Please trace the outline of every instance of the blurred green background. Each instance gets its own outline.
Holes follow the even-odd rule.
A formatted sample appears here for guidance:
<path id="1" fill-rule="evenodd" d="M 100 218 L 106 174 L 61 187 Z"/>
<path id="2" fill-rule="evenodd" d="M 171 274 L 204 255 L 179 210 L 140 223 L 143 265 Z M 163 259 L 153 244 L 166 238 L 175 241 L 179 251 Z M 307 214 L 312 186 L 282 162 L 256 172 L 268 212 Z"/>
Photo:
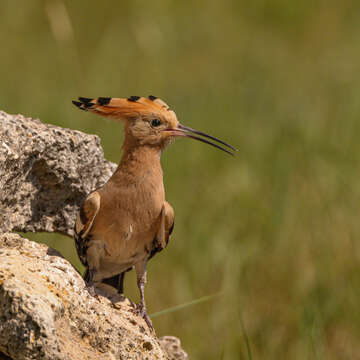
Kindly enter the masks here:
<path id="1" fill-rule="evenodd" d="M 360 249 L 359 245 L 360 161 L 360 2 L 294 0 L 150 1 L 3 1 L 1 3 L 0 110 L 39 118 L 45 122 L 100 135 L 107 159 L 118 163 L 121 156 L 122 125 L 76 110 L 70 102 L 77 97 L 155 95 L 164 99 L 176 111 L 182 123 L 221 137 L 240 149 L 236 159 L 203 144 L 189 140 L 179 140 L 164 153 L 163 160 L 167 198 L 176 211 L 175 231 L 168 248 L 150 262 L 146 295 L 149 309 L 152 313 L 208 295 L 223 293 L 215 299 L 155 318 L 154 323 L 158 335 L 171 334 L 181 338 L 183 346 L 193 359 L 360 359 Z M 72 240 L 59 235 L 37 234 L 31 238 L 50 243 L 80 269 Z M 134 274 L 125 279 L 125 293 L 135 301 L 138 297 Z"/>

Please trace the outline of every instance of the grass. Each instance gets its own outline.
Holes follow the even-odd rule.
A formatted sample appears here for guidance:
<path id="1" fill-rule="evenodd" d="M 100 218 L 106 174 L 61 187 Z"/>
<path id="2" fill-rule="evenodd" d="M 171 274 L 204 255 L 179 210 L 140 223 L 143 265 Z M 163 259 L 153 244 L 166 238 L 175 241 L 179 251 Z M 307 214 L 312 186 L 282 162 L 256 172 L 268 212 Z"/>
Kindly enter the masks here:
<path id="1" fill-rule="evenodd" d="M 153 94 L 162 98 L 173 107 L 184 124 L 217 135 L 240 149 L 235 159 L 202 144 L 180 139 L 165 152 L 163 160 L 167 198 L 176 211 L 175 232 L 169 247 L 150 262 L 146 294 L 149 311 L 154 313 L 221 291 L 227 295 L 154 318 L 158 335 L 172 334 L 180 337 L 184 347 L 193 359 L 355 359 L 360 357 L 360 317 L 358 309 L 360 298 L 359 248 L 360 158 L 359 132 L 360 86 L 359 3 L 352 1 L 335 2 L 307 1 L 262 1 L 126 2 L 107 1 L 102 4 L 79 1 L 41 0 L 33 2 L 21 1 L 3 3 L 0 36 L 2 41 L 0 99 L 0 108 L 10 113 L 23 113 L 49 123 L 100 135 L 107 159 L 118 162 L 121 155 L 122 130 L 120 125 L 77 111 L 70 101 L 78 96 L 121 96 Z M 59 235 L 35 234 L 32 238 L 50 243 L 80 269 L 72 241 Z M 125 280 L 125 291 L 134 300 L 138 297 L 133 273 Z"/>
<path id="2" fill-rule="evenodd" d="M 159 316 L 164 315 L 181 310 L 189 307 L 195 305 L 214 299 L 222 294 L 220 293 L 217 294 L 209 295 L 201 297 L 201 298 L 190 301 L 176 306 L 159 311 L 150 315 L 151 319 Z"/>
<path id="3" fill-rule="evenodd" d="M 246 343 L 247 358 L 250 360 L 252 360 L 252 355 L 250 343 L 243 321 L 241 316 L 239 316 L 241 327 L 244 339 L 245 345 Z"/>

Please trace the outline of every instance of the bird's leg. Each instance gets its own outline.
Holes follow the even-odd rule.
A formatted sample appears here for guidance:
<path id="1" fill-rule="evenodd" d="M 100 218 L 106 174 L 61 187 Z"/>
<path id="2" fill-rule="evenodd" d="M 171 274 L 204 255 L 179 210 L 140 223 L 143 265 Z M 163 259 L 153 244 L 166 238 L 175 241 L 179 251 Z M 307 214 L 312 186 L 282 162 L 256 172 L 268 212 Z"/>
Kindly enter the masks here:
<path id="1" fill-rule="evenodd" d="M 119 274 L 118 285 L 117 289 L 119 294 L 123 296 L 124 290 L 124 280 L 125 272 L 122 272 L 124 273 Z"/>
<path id="2" fill-rule="evenodd" d="M 149 317 L 147 313 L 146 305 L 144 295 L 144 288 L 146 281 L 143 281 L 141 278 L 138 282 L 138 285 L 140 293 L 140 302 L 138 306 L 139 313 L 144 319 L 148 326 L 150 330 L 153 330 L 152 322 Z M 146 278 L 146 274 L 145 272 L 145 276 Z"/>
<path id="3" fill-rule="evenodd" d="M 125 272 L 124 272 L 118 275 L 118 284 L 117 289 L 121 299 L 121 301 L 125 300 L 124 291 L 124 282 Z"/>
<path id="4" fill-rule="evenodd" d="M 145 300 L 144 293 L 144 289 L 146 282 L 146 264 L 147 260 L 145 260 L 135 265 L 135 268 L 137 276 L 137 283 L 140 293 L 140 301 L 138 305 L 137 306 L 137 313 L 141 316 L 142 316 L 145 321 L 147 324 L 150 330 L 154 330 L 153 329 L 152 323 L 147 313 L 146 305 Z"/>

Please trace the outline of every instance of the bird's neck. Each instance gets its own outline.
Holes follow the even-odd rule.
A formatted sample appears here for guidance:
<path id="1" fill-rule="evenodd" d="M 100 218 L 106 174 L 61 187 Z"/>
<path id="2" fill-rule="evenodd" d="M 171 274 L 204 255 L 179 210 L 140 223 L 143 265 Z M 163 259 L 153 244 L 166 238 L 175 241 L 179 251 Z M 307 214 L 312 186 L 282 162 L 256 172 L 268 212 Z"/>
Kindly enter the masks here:
<path id="1" fill-rule="evenodd" d="M 124 182 L 131 183 L 136 183 L 150 177 L 162 184 L 163 177 L 160 159 L 161 153 L 161 148 L 159 147 L 147 145 L 142 145 L 125 138 L 123 146 L 123 156 L 112 178 L 112 181 L 119 184 Z"/>

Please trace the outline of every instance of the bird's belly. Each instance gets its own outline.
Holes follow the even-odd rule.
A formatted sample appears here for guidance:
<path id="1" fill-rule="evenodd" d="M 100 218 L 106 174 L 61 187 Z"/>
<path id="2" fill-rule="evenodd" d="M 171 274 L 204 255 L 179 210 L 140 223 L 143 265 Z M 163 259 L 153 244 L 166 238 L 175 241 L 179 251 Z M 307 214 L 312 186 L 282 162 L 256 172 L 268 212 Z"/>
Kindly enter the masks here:
<path id="1" fill-rule="evenodd" d="M 103 243 L 104 249 L 99 256 L 100 265 L 98 271 L 100 278 L 107 278 L 127 270 L 137 263 L 149 257 L 155 236 L 160 223 L 160 216 L 163 203 L 163 194 L 157 200 L 153 199 L 145 204 L 143 203 L 135 207 L 129 205 L 133 199 L 127 199 L 108 201 L 100 210 L 95 219 L 92 229 L 92 239 Z"/>
<path id="2" fill-rule="evenodd" d="M 155 235 L 154 231 L 146 233 L 134 233 L 130 236 L 120 236 L 116 239 L 113 238 L 110 243 L 107 239 L 103 239 L 105 251 L 100 259 L 99 276 L 100 279 L 111 277 L 129 269 L 137 263 L 148 258 L 151 250 Z"/>

